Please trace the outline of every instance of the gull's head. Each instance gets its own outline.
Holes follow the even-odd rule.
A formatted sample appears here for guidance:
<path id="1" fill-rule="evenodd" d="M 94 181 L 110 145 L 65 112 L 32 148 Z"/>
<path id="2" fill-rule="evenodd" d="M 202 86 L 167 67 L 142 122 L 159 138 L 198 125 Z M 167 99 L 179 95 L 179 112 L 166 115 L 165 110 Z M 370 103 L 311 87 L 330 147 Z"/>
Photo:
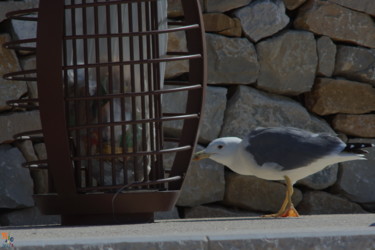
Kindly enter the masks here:
<path id="1" fill-rule="evenodd" d="M 203 150 L 194 154 L 193 158 L 194 162 L 202 159 L 209 158 L 215 161 L 220 163 L 225 164 L 234 156 L 239 146 L 242 141 L 240 138 L 234 137 L 222 137 L 224 138 L 219 138 L 214 140 Z"/>

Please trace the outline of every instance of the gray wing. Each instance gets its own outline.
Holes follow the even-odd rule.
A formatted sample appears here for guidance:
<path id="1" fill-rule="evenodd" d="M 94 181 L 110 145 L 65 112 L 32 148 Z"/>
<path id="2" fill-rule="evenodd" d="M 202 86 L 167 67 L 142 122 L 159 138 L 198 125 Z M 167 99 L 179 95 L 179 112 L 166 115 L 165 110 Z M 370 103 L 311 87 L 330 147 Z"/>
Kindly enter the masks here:
<path id="1" fill-rule="evenodd" d="M 286 127 L 281 127 L 279 128 L 259 128 L 251 132 L 245 140 L 247 141 L 246 150 L 252 154 L 257 164 L 261 166 L 265 163 L 276 163 L 284 168 L 281 170 L 290 170 L 305 166 L 319 159 L 329 155 L 340 153 L 345 147 L 345 143 L 338 138 L 327 134 L 315 134 L 301 129 Z"/>

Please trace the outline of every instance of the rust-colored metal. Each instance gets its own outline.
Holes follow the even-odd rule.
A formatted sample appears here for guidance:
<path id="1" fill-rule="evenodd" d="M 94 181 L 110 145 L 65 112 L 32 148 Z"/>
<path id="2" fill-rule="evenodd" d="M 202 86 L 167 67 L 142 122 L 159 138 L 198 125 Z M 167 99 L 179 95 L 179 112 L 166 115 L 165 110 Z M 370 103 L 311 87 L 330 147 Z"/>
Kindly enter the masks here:
<path id="1" fill-rule="evenodd" d="M 35 194 L 36 203 L 44 214 L 61 214 L 63 225 L 130 223 L 153 221 L 154 212 L 171 210 L 176 201 L 197 140 L 206 84 L 206 69 L 205 40 L 199 0 L 182 0 L 184 19 L 170 23 L 173 28 L 162 24 L 166 19 L 166 9 L 162 9 L 167 0 L 109 0 L 105 1 L 91 0 L 40 0 L 39 8 L 8 13 L 8 18 L 37 22 L 37 38 L 10 42 L 4 47 L 17 50 L 36 51 L 37 69 L 9 73 L 3 77 L 10 80 L 38 81 L 38 99 L 9 100 L 8 105 L 20 108 L 40 110 L 42 130 L 22 133 L 14 136 L 16 140 L 29 140 L 45 143 L 48 159 L 24 163 L 24 167 L 48 172 L 50 189 L 46 194 Z M 162 109 L 162 99 L 175 92 L 187 92 L 188 99 L 185 112 L 179 113 L 165 113 Z M 163 81 L 163 70 L 165 63 L 178 60 L 189 61 L 189 72 L 183 78 Z M 187 52 L 167 52 L 164 48 L 167 33 L 186 32 Z M 163 122 L 182 119 L 183 127 L 181 135 L 177 137 L 165 137 L 163 133 Z M 176 155 L 171 169 L 165 169 L 162 156 L 172 153 Z M 175 147 L 165 148 L 166 141 L 177 143 Z M 167 88 L 163 85 L 174 85 Z M 30 46 L 33 42 L 37 47 Z"/>

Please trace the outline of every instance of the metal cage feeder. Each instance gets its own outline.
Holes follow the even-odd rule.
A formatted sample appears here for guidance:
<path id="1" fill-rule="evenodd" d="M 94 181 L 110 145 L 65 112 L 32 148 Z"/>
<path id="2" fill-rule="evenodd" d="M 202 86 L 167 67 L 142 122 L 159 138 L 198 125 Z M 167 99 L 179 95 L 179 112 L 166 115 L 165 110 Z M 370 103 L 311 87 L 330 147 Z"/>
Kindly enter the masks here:
<path id="1" fill-rule="evenodd" d="M 60 214 L 64 225 L 106 224 L 152 222 L 156 211 L 167 211 L 174 207 L 197 140 L 206 83 L 205 42 L 203 24 L 198 0 L 181 0 L 184 16 L 182 20 L 167 22 L 166 0 L 40 0 L 39 8 L 8 13 L 8 18 L 37 23 L 37 38 L 9 42 L 3 46 L 16 50 L 36 51 L 36 69 L 9 73 L 3 77 L 12 80 L 37 81 L 38 99 L 9 100 L 8 105 L 29 109 L 40 109 L 42 130 L 25 132 L 15 135 L 15 140 L 43 141 L 46 147 L 48 159 L 25 163 L 24 166 L 39 171 L 48 171 L 49 192 L 34 195 L 38 207 L 45 214 Z M 162 109 L 162 102 L 170 93 L 184 92 L 188 95 L 185 113 L 165 113 Z M 165 63 L 177 60 L 188 61 L 189 72 L 178 80 L 164 80 Z M 167 33 L 182 32 L 186 34 L 187 52 L 166 52 Z M 166 137 L 163 132 L 163 122 L 183 120 L 182 133 L 177 137 Z M 167 154 L 175 154 L 172 169 L 165 169 L 162 157 Z M 177 146 L 166 148 L 167 141 L 173 141 Z"/>

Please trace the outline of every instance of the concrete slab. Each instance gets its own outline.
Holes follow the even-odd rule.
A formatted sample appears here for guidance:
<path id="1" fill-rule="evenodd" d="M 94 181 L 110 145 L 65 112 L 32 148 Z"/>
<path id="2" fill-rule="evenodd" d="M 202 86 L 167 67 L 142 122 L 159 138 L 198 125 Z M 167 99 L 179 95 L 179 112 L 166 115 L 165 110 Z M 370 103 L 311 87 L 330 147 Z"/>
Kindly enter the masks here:
<path id="1" fill-rule="evenodd" d="M 148 224 L 77 227 L 65 227 L 57 226 L 25 228 L 0 228 L 0 232 L 7 233 L 14 238 L 14 248 L 19 249 L 164 249 L 203 249 L 207 250 L 216 249 L 354 249 L 375 249 L 375 225 L 375 214 L 357 214 L 355 215 L 325 215 L 305 216 L 298 218 L 269 219 L 256 217 L 230 218 L 191 219 L 171 220 L 163 220 Z M 4 242 L 4 238 L 0 245 Z"/>

